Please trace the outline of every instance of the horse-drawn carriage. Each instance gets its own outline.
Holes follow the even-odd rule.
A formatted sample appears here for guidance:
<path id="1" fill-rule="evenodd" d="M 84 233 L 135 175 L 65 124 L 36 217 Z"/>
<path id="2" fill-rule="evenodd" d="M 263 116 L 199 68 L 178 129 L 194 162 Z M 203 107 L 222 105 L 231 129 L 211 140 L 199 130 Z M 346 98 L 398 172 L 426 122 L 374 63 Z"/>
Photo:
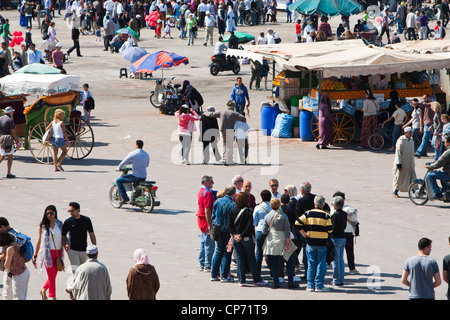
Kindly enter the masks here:
<path id="1" fill-rule="evenodd" d="M 68 157 L 77 160 L 87 157 L 92 150 L 94 145 L 94 135 L 91 126 L 81 117 L 81 113 L 75 109 L 78 104 L 80 94 L 76 91 L 69 91 L 50 96 L 43 96 L 38 99 L 32 104 L 25 109 L 23 105 L 27 100 L 25 96 L 17 96 L 5 97 L 0 99 L 0 109 L 4 109 L 8 106 L 12 106 L 15 110 L 13 117 L 15 122 L 16 132 L 21 143 L 19 150 L 29 150 L 35 159 L 39 162 L 45 164 L 53 164 L 53 152 L 51 143 L 43 140 L 47 125 L 53 120 L 55 110 L 62 109 L 66 115 L 64 119 L 69 140 L 68 153 Z"/>

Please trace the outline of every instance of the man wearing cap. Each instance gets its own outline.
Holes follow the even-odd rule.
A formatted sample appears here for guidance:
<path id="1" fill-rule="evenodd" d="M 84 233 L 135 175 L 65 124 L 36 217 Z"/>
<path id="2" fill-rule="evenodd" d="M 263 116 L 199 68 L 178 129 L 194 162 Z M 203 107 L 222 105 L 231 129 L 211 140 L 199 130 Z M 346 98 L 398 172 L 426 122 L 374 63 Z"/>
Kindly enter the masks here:
<path id="1" fill-rule="evenodd" d="M 215 113 L 215 108 L 212 106 L 208 106 L 205 112 L 201 115 L 200 120 L 200 130 L 201 134 L 200 139 L 203 144 L 203 164 L 208 164 L 210 156 L 210 145 L 211 147 L 216 161 L 220 161 L 221 157 L 218 150 L 217 145 L 220 135 L 217 119 L 210 116 L 214 111 Z"/>
<path id="2" fill-rule="evenodd" d="M 416 178 L 414 156 L 414 142 L 412 138 L 412 128 L 407 126 L 404 130 L 404 135 L 399 138 L 396 143 L 394 164 L 393 173 L 393 197 L 399 197 L 397 192 L 408 192 L 409 187 L 412 181 L 412 180 Z"/>
<path id="3" fill-rule="evenodd" d="M 19 143 L 18 137 L 15 131 L 13 116 L 15 110 L 10 106 L 5 108 L 4 114 L 0 119 L 0 164 L 7 157 L 7 178 L 15 178 L 15 175 L 11 175 L 11 170 L 13 158 L 14 150 L 14 141 L 18 147 Z"/>
<path id="4" fill-rule="evenodd" d="M 89 259 L 77 269 L 72 280 L 68 285 L 66 289 L 72 300 L 111 300 L 112 288 L 110 278 L 106 266 L 97 260 L 98 256 L 98 249 L 96 245 L 91 245 L 86 248 L 86 253 Z"/>
<path id="5" fill-rule="evenodd" d="M 220 126 L 220 130 L 222 134 L 223 148 L 223 164 L 228 165 L 233 164 L 233 155 L 234 133 L 234 125 L 237 120 L 245 122 L 246 120 L 245 116 L 235 111 L 234 111 L 236 104 L 232 99 L 227 102 L 227 108 L 219 111 L 211 112 L 210 116 L 214 118 L 221 118 Z"/>
<path id="6" fill-rule="evenodd" d="M 63 69 L 63 65 L 64 55 L 62 51 L 61 50 L 62 46 L 59 42 L 57 45 L 56 43 L 56 49 L 52 52 L 53 66 L 53 67 L 57 68 L 61 70 Z"/>
<path id="7" fill-rule="evenodd" d="M 216 22 L 214 16 L 209 13 L 211 12 L 207 11 L 206 10 L 206 15 L 204 19 L 205 37 L 205 41 L 203 45 L 207 47 L 207 43 L 210 42 L 210 45 L 213 46 L 213 33 Z"/>

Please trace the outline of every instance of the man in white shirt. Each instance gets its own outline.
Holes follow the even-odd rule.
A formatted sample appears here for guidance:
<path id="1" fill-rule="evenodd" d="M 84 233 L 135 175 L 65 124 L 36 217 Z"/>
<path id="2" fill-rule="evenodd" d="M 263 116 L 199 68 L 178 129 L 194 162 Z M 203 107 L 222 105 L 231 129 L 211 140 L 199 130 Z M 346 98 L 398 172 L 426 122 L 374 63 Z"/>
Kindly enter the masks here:
<path id="1" fill-rule="evenodd" d="M 264 34 L 264 32 L 261 32 L 259 37 L 258 38 L 257 44 L 267 44 L 267 38 Z"/>
<path id="2" fill-rule="evenodd" d="M 417 40 L 416 33 L 415 31 L 417 27 L 417 21 L 416 14 L 411 10 L 408 14 L 406 18 L 406 25 L 408 32 L 408 39 L 410 40 L 415 39 L 413 40 Z"/>
<path id="3" fill-rule="evenodd" d="M 219 55 L 225 55 L 225 51 L 227 50 L 227 46 L 223 43 L 223 37 L 221 36 L 219 36 L 219 38 L 215 45 L 214 53 L 213 54 L 214 56 Z"/>
<path id="4" fill-rule="evenodd" d="M 36 49 L 34 43 L 31 43 L 29 47 L 30 49 L 30 51 L 28 53 L 28 64 L 37 63 L 45 63 L 45 61 L 43 57 L 42 52 Z"/>
<path id="5" fill-rule="evenodd" d="M 113 12 L 114 8 L 114 4 L 115 5 L 113 1 L 111 0 L 107 0 L 104 4 L 104 9 L 106 10 L 106 14 L 111 16 Z"/>
<path id="6" fill-rule="evenodd" d="M 124 10 L 123 11 L 123 6 L 121 2 L 119 1 L 118 1 L 116 9 L 117 17 L 121 16 L 119 15 L 122 14 Z"/>
<path id="7" fill-rule="evenodd" d="M 205 1 L 203 1 L 198 5 L 197 12 L 199 18 L 199 22 L 198 20 L 199 27 L 204 27 L 204 24 L 206 15 L 207 7 Z"/>
<path id="8" fill-rule="evenodd" d="M 205 21 L 205 25 L 204 23 L 205 31 L 205 35 L 206 33 L 205 39 L 204 46 L 207 46 L 208 40 L 210 43 L 212 47 L 213 45 L 213 33 L 215 25 L 215 21 L 216 23 L 214 16 L 211 15 L 209 11 L 206 12 Z"/>

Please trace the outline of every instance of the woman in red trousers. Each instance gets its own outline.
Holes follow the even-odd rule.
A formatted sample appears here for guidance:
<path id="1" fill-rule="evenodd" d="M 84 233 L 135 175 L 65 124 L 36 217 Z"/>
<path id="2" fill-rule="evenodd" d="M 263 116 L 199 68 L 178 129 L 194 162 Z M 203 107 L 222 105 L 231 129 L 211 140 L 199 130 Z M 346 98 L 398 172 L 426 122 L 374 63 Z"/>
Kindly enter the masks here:
<path id="1" fill-rule="evenodd" d="M 39 229 L 39 235 L 36 247 L 36 251 L 33 260 L 34 266 L 42 272 L 45 266 L 47 272 L 48 278 L 40 292 L 43 300 L 47 300 L 47 290 L 48 292 L 48 297 L 56 300 L 56 279 L 57 273 L 56 260 L 57 256 L 62 257 L 63 252 L 62 247 L 62 228 L 63 224 L 57 217 L 57 211 L 55 206 L 51 205 L 46 207 Z"/>

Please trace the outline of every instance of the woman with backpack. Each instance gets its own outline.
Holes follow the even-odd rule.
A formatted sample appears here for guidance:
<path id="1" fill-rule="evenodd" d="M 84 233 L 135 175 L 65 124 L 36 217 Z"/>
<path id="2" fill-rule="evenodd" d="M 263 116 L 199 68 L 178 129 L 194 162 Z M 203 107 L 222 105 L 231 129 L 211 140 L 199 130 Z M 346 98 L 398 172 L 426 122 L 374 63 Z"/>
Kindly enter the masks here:
<path id="1" fill-rule="evenodd" d="M 0 247 L 6 247 L 6 251 L 4 253 L 0 253 L 0 260 L 4 260 L 4 273 L 9 275 L 12 279 L 11 285 L 12 291 L 12 296 L 13 300 L 26 300 L 27 296 L 28 285 L 30 273 L 26 266 L 24 256 L 20 253 L 19 248 L 15 241 L 14 236 L 3 230 L 0 234 Z M 3 290 L 7 290 L 4 287 Z"/>
<path id="2" fill-rule="evenodd" d="M 48 297 L 52 298 L 56 301 L 56 278 L 58 270 L 56 261 L 57 257 L 63 258 L 62 241 L 62 229 L 63 223 L 57 217 L 57 209 L 53 204 L 46 207 L 41 223 L 40 223 L 38 240 L 36 246 L 36 251 L 33 260 L 33 264 L 38 269 L 37 262 L 38 259 L 39 269 L 41 271 L 45 268 L 47 272 L 48 278 L 40 292 L 43 300 L 47 300 L 47 291 L 49 292 Z"/>

